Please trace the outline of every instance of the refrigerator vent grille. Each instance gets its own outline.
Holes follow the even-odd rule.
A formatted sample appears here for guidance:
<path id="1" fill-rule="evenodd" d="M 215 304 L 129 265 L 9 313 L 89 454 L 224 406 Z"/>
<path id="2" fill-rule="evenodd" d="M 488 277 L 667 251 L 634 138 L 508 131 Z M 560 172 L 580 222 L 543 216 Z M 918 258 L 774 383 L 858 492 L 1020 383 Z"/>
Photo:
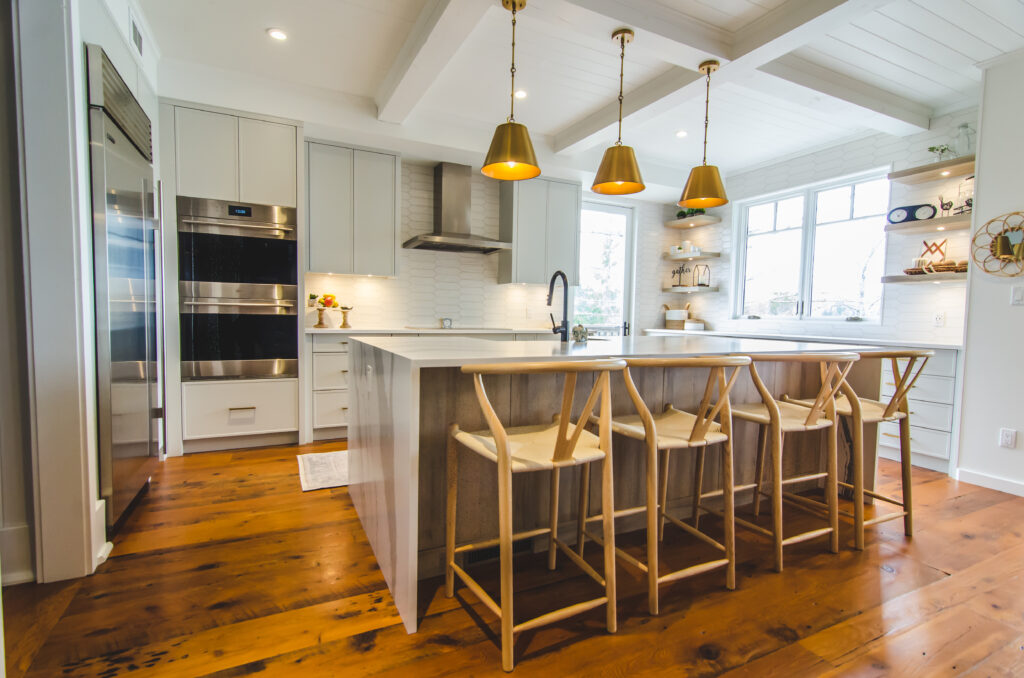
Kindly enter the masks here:
<path id="1" fill-rule="evenodd" d="M 148 161 L 152 161 L 152 147 L 151 122 L 103 50 L 95 45 L 89 45 L 88 53 L 89 67 L 89 91 L 90 105 L 102 107 Z"/>

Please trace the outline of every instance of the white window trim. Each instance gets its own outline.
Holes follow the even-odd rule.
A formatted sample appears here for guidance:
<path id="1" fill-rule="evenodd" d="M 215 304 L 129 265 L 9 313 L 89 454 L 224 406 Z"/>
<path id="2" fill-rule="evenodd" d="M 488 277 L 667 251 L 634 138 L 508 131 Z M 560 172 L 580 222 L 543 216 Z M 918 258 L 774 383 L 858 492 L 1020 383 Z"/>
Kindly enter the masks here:
<path id="1" fill-rule="evenodd" d="M 875 169 L 791 188 L 735 202 L 733 212 L 733 250 L 735 254 L 735 265 L 733 271 L 732 320 L 756 323 L 759 319 L 748 319 L 743 312 L 744 304 L 747 243 L 747 215 L 749 208 L 761 204 L 775 202 L 798 196 L 804 196 L 804 216 L 801 258 L 801 304 L 811 299 L 813 280 L 813 257 L 809 255 L 814 251 L 816 200 L 816 193 L 839 187 L 887 177 L 891 167 L 881 167 Z M 802 304 L 798 316 L 764 316 L 760 319 L 772 322 L 829 324 L 846 322 L 845 318 L 817 317 L 803 314 Z M 881 326 L 884 322 L 886 289 L 883 285 L 879 317 L 851 323 L 857 326 Z"/>
<path id="2" fill-rule="evenodd" d="M 626 277 L 624 284 L 625 322 L 629 323 L 630 335 L 636 335 L 637 331 L 636 322 L 636 301 L 635 297 L 636 281 L 636 241 L 639 228 L 639 215 L 635 205 L 611 200 L 605 200 L 597 199 L 593 196 L 584 196 L 581 202 L 581 212 L 585 210 L 602 211 L 612 213 L 622 213 L 628 211 L 627 220 L 626 249 Z M 578 287 L 570 287 L 569 319 L 571 325 L 575 317 L 576 295 Z M 580 223 L 580 233 L 582 233 L 582 217 Z"/>

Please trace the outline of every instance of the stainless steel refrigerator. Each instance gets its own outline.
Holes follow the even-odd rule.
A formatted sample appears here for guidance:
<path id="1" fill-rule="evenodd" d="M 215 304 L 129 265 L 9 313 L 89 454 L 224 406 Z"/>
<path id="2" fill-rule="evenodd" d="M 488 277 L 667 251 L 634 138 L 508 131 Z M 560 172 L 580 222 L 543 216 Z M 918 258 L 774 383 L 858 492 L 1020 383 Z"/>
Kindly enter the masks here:
<path id="1" fill-rule="evenodd" d="M 100 46 L 86 45 L 87 56 L 95 295 L 98 439 L 99 445 L 100 496 L 106 501 L 108 533 L 119 527 L 133 501 L 147 487 L 157 459 L 162 417 L 158 345 L 159 328 L 157 233 L 150 121 Z"/>

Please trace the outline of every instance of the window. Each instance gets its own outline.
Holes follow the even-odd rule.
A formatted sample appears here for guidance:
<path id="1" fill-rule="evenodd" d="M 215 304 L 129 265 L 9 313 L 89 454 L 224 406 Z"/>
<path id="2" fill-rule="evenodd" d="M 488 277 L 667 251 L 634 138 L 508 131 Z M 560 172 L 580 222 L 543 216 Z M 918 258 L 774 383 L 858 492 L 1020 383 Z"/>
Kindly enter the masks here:
<path id="1" fill-rule="evenodd" d="M 884 226 L 889 199 L 889 181 L 876 176 L 855 181 L 817 185 L 769 200 L 749 202 L 741 206 L 742 291 L 738 311 L 741 316 L 835 319 L 849 318 L 880 319 L 885 242 Z"/>
<path id="2" fill-rule="evenodd" d="M 632 209 L 596 203 L 584 203 L 581 214 L 581 224 L 579 258 L 579 286 L 574 293 L 574 319 L 596 334 L 613 335 L 622 334 L 624 325 L 629 320 L 632 283 Z"/>

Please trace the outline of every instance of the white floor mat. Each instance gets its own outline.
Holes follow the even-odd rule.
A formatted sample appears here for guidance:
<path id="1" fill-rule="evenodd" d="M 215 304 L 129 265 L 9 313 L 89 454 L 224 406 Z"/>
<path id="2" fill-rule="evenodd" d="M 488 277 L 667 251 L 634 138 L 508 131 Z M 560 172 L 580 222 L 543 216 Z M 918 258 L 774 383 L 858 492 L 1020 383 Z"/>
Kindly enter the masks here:
<path id="1" fill-rule="evenodd" d="M 343 450 L 325 453 L 314 453 L 297 455 L 301 485 L 303 492 L 307 491 L 335 487 L 346 486 L 348 482 L 348 450 Z"/>

